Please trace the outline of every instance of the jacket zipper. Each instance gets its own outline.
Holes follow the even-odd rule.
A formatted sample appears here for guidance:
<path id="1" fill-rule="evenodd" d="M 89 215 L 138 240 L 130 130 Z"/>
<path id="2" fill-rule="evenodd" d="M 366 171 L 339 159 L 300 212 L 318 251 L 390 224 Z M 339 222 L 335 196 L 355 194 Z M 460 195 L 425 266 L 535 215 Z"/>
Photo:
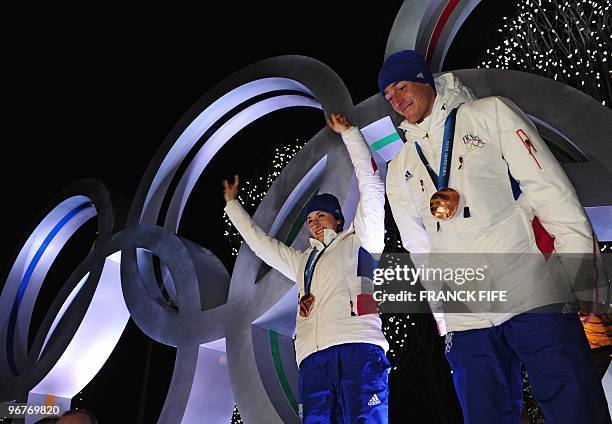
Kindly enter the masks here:
<path id="1" fill-rule="evenodd" d="M 317 309 L 319 309 L 315 307 L 314 309 L 313 307 L 313 313 L 315 322 L 314 325 L 314 338 L 316 351 L 319 351 L 318 341 L 317 338 L 318 316 Z M 312 273 L 311 280 L 312 278 L 312 283 L 315 283 L 317 281 L 313 278 L 315 277 L 316 267 L 314 267 Z M 319 256 L 320 256 L 324 253 L 320 251 Z M 316 266 L 316 261 L 315 264 Z"/>
<path id="2" fill-rule="evenodd" d="M 312 272 L 311 279 L 313 285 L 316 283 L 315 276 L 317 262 L 322 258 L 323 254 L 327 248 L 333 243 L 334 239 L 327 245 L 320 252 L 315 259 Z M 316 351 L 320 350 L 319 349 L 317 337 L 318 319 L 317 307 L 313 308 L 313 313 L 315 322 L 314 335 Z"/>
<path id="3" fill-rule="evenodd" d="M 528 151 L 530 156 L 533 158 L 537 165 L 541 171 L 542 167 L 534 154 L 535 151 L 537 154 L 537 150 L 530 140 L 527 135 L 523 130 L 524 129 L 519 129 L 515 131 L 517 135 L 525 147 Z"/>
<path id="4" fill-rule="evenodd" d="M 317 256 L 313 265 L 312 275 L 311 279 L 313 285 L 316 281 L 315 278 L 316 266 L 318 262 L 322 257 L 326 249 L 334 243 L 339 237 L 335 237 L 330 243 L 325 246 Z M 315 322 L 315 327 L 314 331 L 315 339 L 315 345 L 317 352 L 319 349 L 317 337 L 318 319 L 317 308 L 315 307 L 313 311 Z"/>

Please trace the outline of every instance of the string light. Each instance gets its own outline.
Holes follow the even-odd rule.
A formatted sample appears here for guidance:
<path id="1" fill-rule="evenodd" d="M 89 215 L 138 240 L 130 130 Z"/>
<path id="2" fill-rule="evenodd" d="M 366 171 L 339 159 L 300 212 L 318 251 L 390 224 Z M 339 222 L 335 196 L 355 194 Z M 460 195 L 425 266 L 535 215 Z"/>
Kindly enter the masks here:
<path id="1" fill-rule="evenodd" d="M 506 17 L 502 19 L 503 25 L 497 30 L 505 36 L 500 44 L 493 48 L 488 49 L 478 67 L 519 70 L 539 74 L 567 84 L 584 92 L 609 107 L 612 96 L 612 72 L 606 62 L 609 54 L 612 37 L 612 19 L 609 10 L 612 5 L 612 0 L 591 0 L 571 3 L 558 0 L 539 0 L 533 1 L 517 2 L 518 16 L 511 20 Z"/>
<path id="2" fill-rule="evenodd" d="M 231 420 L 231 424 L 242 424 L 243 422 L 239 414 L 239 412 L 237 406 L 235 406 L 233 412 Z"/>
<path id="3" fill-rule="evenodd" d="M 296 139 L 295 143 L 281 145 L 275 148 L 272 156 L 271 163 L 263 172 L 257 173 L 243 184 L 240 184 L 238 192 L 238 199 L 248 212 L 252 215 L 255 211 L 260 203 L 275 180 L 280 174 L 282 170 L 300 150 L 304 147 L 306 143 Z M 224 212 L 223 219 L 225 228 L 224 235 L 230 244 L 231 252 L 231 256 L 237 256 L 241 244 L 243 240 L 239 233 L 232 224 L 228 216 Z"/>

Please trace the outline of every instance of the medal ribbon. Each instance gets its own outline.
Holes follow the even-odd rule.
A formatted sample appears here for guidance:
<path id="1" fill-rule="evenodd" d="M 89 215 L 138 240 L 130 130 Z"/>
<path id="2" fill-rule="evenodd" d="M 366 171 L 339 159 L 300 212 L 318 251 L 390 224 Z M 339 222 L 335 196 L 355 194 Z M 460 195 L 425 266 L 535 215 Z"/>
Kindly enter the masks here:
<path id="1" fill-rule="evenodd" d="M 333 242 L 333 239 L 328 245 L 323 248 L 318 256 L 316 254 L 318 251 L 314 248 L 308 259 L 304 272 L 304 284 L 305 294 L 309 294 L 312 280 L 312 277 L 316 264 L 323 253 Z"/>
<path id="2" fill-rule="evenodd" d="M 311 282 L 312 278 L 312 273 L 314 269 L 314 260 L 316 256 L 317 250 L 313 249 L 308 259 L 304 272 L 304 282 L 305 294 L 308 294 L 310 291 Z"/>
<path id="3" fill-rule="evenodd" d="M 425 157 L 419 144 L 415 141 L 415 146 L 418 154 L 422 162 L 426 168 L 437 190 L 448 187 L 448 184 L 450 176 L 450 163 L 452 158 L 453 142 L 456 118 L 458 107 L 455 107 L 449 114 L 446 119 L 445 123 L 439 173 L 436 175 L 431 166 Z"/>

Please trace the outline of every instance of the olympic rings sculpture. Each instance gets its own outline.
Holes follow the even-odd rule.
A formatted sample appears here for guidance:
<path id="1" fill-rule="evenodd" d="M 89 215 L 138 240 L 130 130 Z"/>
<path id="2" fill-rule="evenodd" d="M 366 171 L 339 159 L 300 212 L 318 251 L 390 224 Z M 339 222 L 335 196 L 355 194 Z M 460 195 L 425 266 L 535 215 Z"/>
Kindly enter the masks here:
<path id="1" fill-rule="evenodd" d="M 5 280 L 0 301 L 0 400 L 42 404 L 52 395 L 55 403 L 68 410 L 71 400 L 101 369 L 118 341 L 130 316 L 146 335 L 178 350 L 171 383 L 158 423 L 197 422 L 204 415 L 211 422 L 229 422 L 235 404 L 245 422 L 297 422 L 297 371 L 292 344 L 296 293 L 293 283 L 274 270 L 262 270 L 262 262 L 243 244 L 231 276 L 210 250 L 176 234 L 187 200 L 209 162 L 233 135 L 260 117 L 279 109 L 300 106 L 345 113 L 359 128 L 388 116 L 398 125 L 399 118 L 379 94 L 355 106 L 344 83 L 332 69 L 314 59 L 301 56 L 283 56 L 260 61 L 227 78 L 198 101 L 169 134 L 150 163 L 128 210 L 116 209 L 120 203 L 99 181 L 81 179 L 57 194 L 30 229 Z M 590 189 L 611 179 L 612 154 L 603 140 L 612 132 L 611 112 L 586 95 L 552 80 L 519 72 L 478 69 L 456 72 L 480 97 L 493 94 L 507 96 L 528 113 L 546 139 L 573 160 L 563 165 L 585 206 L 611 205 L 612 197 Z M 299 249 L 306 246 L 307 232 L 303 229 L 293 240 L 288 237 L 307 198 L 317 190 L 334 194 L 342 201 L 347 221 L 352 221 L 358 199 L 351 163 L 341 143 L 324 128 L 286 165 L 255 212 L 254 220 L 267 232 Z M 387 44 L 387 53 L 417 46 L 439 69 L 455 33 L 479 1 L 415 1 L 403 5 Z M 97 219 L 97 235 L 95 246 L 65 281 L 28 349 L 28 331 L 36 300 L 48 271 L 67 241 L 87 222 Z M 580 129 L 573 124 L 572 115 L 579 112 L 582 119 Z M 174 305 L 165 300 L 159 285 L 159 278 Z M 588 136 L 580 130 L 584 127 L 592 128 Z"/>

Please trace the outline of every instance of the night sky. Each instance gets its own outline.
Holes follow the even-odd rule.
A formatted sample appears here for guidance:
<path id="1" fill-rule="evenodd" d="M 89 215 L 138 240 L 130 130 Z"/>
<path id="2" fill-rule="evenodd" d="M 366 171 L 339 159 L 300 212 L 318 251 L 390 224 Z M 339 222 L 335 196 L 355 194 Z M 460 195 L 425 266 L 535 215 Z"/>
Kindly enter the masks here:
<path id="1" fill-rule="evenodd" d="M 183 114 L 213 86 L 242 68 L 264 58 L 285 54 L 305 54 L 328 64 L 341 76 L 357 104 L 377 92 L 376 78 L 391 27 L 402 0 L 378 2 L 379 10 L 356 3 L 278 3 L 277 7 L 225 2 L 202 10 L 167 6 L 112 10 L 101 8 L 96 10 L 45 8 L 18 11 L 5 18 L 13 22 L 11 35 L 4 52 L 4 123 L 2 180 L 4 220 L 0 269 L 5 277 L 24 233 L 51 198 L 69 184 L 84 177 L 96 178 L 131 199 L 147 166 L 163 140 Z M 163 403 L 174 360 L 174 349 L 151 342 L 130 322 L 119 344 L 98 376 L 83 391 L 82 401 L 75 397 L 73 404 L 94 411 L 103 422 L 136 422 L 139 401 L 145 400 L 144 422 L 155 422 Z M 325 124 L 319 111 L 278 112 L 238 134 L 234 145 L 217 158 L 217 170 L 201 177 L 180 233 L 223 256 L 228 249 L 219 235 L 212 234 L 210 227 L 219 226 L 222 203 L 219 175 L 251 174 L 270 152 L 255 142 L 273 145 L 296 139 L 307 140 Z M 507 3 L 502 10 L 490 0 L 481 3 L 452 46 L 444 69 L 475 67 L 482 52 L 495 43 L 485 35 L 492 35 L 500 16 L 512 9 Z M 52 271 L 35 312 L 33 330 L 57 288 L 86 254 L 94 229 L 84 227 L 80 240 L 75 240 Z M 143 397 L 141 388 L 146 354 L 150 344 L 152 352 L 148 389 Z M 238 155 L 238 151 L 254 153 Z"/>

